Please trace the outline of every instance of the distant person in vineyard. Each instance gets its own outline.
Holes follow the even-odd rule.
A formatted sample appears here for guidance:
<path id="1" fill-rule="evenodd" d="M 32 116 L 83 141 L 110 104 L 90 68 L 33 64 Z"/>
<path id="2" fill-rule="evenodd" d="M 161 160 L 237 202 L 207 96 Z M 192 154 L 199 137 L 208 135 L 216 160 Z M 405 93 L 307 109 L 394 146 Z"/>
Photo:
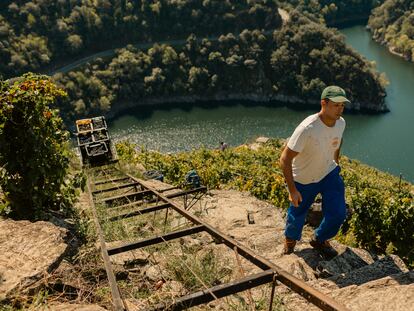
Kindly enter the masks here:
<path id="1" fill-rule="evenodd" d="M 343 133 L 345 128 L 345 120 L 341 117 L 345 104 L 349 102 L 343 89 L 337 86 L 328 86 L 323 91 L 321 97 L 321 110 L 317 113 L 309 116 L 300 123 L 288 141 L 280 157 L 280 163 L 286 182 L 289 194 L 290 206 L 288 210 L 285 234 L 284 254 L 292 254 L 297 241 L 301 239 L 302 230 L 307 212 L 319 192 L 322 197 L 322 208 L 323 218 L 320 225 L 315 231 L 314 237 L 310 242 L 311 246 L 327 257 L 333 258 L 337 253 L 328 240 L 335 237 L 346 217 L 345 194 L 343 181 L 340 175 L 339 156 Z"/>
<path id="2" fill-rule="evenodd" d="M 228 148 L 228 144 L 222 141 L 223 142 L 220 142 L 219 150 L 220 149 L 222 151 L 226 150 Z"/>

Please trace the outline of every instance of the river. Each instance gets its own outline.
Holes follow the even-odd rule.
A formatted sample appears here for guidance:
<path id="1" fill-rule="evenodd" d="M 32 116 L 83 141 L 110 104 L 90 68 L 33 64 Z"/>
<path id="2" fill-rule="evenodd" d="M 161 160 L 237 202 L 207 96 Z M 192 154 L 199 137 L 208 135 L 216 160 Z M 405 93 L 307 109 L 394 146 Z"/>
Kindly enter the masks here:
<path id="1" fill-rule="evenodd" d="M 150 149 L 166 152 L 189 150 L 203 146 L 210 148 L 217 147 L 220 141 L 224 141 L 233 146 L 239 145 L 252 140 L 257 136 L 284 137 L 290 136 L 296 125 L 306 116 L 318 110 L 297 111 L 282 107 L 250 106 L 241 103 L 230 106 L 210 108 L 196 107 L 184 109 L 159 109 L 154 111 L 138 109 L 112 120 L 109 124 L 111 133 L 115 140 L 125 139 Z M 388 88 L 386 102 L 391 112 L 379 115 L 365 115 L 345 114 L 347 126 L 344 136 L 343 153 L 352 158 L 396 175 L 402 174 L 404 179 L 414 182 L 414 165 L 413 161 L 414 147 L 414 65 L 388 52 L 386 48 L 371 40 L 370 33 L 361 25 L 340 30 L 346 37 L 346 42 L 371 61 L 375 61 L 380 72 L 385 72 L 390 82 Z"/>

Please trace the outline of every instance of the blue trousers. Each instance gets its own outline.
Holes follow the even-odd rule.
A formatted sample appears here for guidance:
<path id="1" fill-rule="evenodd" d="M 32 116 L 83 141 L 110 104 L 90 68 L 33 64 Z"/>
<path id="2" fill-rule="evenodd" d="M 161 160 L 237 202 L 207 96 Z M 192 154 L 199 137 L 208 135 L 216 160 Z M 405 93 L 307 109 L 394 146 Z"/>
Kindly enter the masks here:
<path id="1" fill-rule="evenodd" d="M 291 239 L 300 241 L 303 227 L 308 210 L 314 201 L 317 194 L 321 192 L 322 198 L 322 208 L 323 218 L 319 226 L 315 231 L 315 236 L 318 241 L 323 242 L 334 237 L 339 230 L 346 217 L 345 192 L 343 180 L 339 174 L 340 170 L 339 165 L 320 181 L 316 183 L 302 184 L 295 182 L 297 189 L 301 194 L 302 201 L 297 208 L 291 204 L 288 210 L 287 217 L 287 221 L 285 231 L 285 236 Z"/>

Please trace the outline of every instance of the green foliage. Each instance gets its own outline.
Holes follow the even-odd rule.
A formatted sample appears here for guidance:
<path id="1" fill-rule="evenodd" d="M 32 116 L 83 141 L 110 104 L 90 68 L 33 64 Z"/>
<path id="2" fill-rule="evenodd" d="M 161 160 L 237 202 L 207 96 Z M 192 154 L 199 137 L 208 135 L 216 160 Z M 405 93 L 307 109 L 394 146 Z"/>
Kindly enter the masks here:
<path id="1" fill-rule="evenodd" d="M 414 61 L 414 2 L 410 0 L 387 0 L 384 4 L 374 10 L 372 15 L 369 20 L 368 24 L 373 34 L 374 39 L 389 46 L 393 51 L 400 54 L 408 60 Z"/>
<path id="2" fill-rule="evenodd" d="M 295 9 L 311 19 L 324 23 L 331 26 L 335 26 L 357 22 L 368 19 L 372 9 L 381 4 L 385 0 L 311 0 L 313 1 L 305 0 L 278 0 L 281 6 L 288 4 L 287 6 L 291 9 Z"/>
<path id="3" fill-rule="evenodd" d="M 0 73 L 7 77 L 15 76 L 25 71 L 38 69 L 48 64 L 76 55 L 87 50 L 98 49 L 103 50 L 116 46 L 120 46 L 133 42 L 152 42 L 186 37 L 191 34 L 210 36 L 234 31 L 239 32 L 244 29 L 275 29 L 281 25 L 281 19 L 277 11 L 276 1 L 260 0 L 251 1 L 247 0 L 232 1 L 210 0 L 179 0 L 123 1 L 114 0 L 88 1 L 79 0 L 67 1 L 44 0 L 40 1 L 23 0 L 14 2 L 5 0 L 1 2 L 0 29 L 0 53 L 2 61 L 0 65 Z"/>
<path id="4" fill-rule="evenodd" d="M 335 31 L 310 21 L 298 14 L 291 14 L 291 22 L 272 34 L 258 30 L 244 30 L 239 35 L 229 34 L 220 36 L 217 40 L 200 39 L 192 35 L 187 38 L 186 44 L 168 45 L 153 45 L 146 52 L 130 46 L 119 50 L 114 58 L 106 62 L 99 60 L 95 63 L 87 65 L 80 70 L 64 74 L 58 74 L 53 77 L 68 93 L 68 99 L 59 105 L 68 119 L 105 112 L 110 108 L 118 111 L 141 103 L 166 102 L 172 98 L 182 96 L 193 98 L 214 99 L 221 95 L 235 95 L 240 97 L 254 95 L 264 101 L 282 99 L 286 96 L 295 96 L 296 102 L 304 104 L 319 104 L 318 98 L 324 87 L 333 84 L 339 84 L 347 91 L 353 103 L 360 103 L 361 109 L 368 106 L 378 110 L 384 110 L 385 85 L 382 77 L 376 71 L 374 66 L 346 46 L 342 36 Z M 104 98 L 112 104 L 103 104 Z"/>
<path id="5" fill-rule="evenodd" d="M 362 105 L 375 103 L 383 109 L 384 103 L 384 86 L 380 77 L 372 66 L 358 55 L 345 47 L 343 40 L 333 32 L 302 17 L 302 13 L 319 22 L 316 17 L 323 11 L 334 19 L 340 20 L 344 15 L 358 15 L 360 11 L 366 12 L 377 1 L 371 0 L 333 1 L 329 0 L 311 1 L 287 1 L 298 8 L 290 13 L 292 21 L 282 28 L 277 1 L 263 0 L 224 1 L 212 0 L 160 0 L 126 3 L 113 0 L 97 1 L 73 1 L 69 3 L 58 1 L 32 1 L 6 2 L 0 16 L 0 56 L 4 61 L 0 63 L 0 74 L 6 77 L 13 76 L 21 72 L 42 68 L 56 61 L 69 58 L 88 49 L 104 49 L 132 42 L 150 42 L 188 37 L 185 46 L 154 45 L 147 52 L 128 47 L 119 51 L 117 56 L 107 64 L 101 59 L 81 71 L 55 77 L 69 94 L 68 100 L 61 104 L 61 110 L 68 120 L 76 117 L 104 113 L 111 109 L 122 110 L 122 104 L 162 97 L 194 95 L 204 97 L 231 93 L 257 95 L 267 101 L 275 98 L 279 95 L 293 95 L 307 102 L 315 101 L 315 96 L 328 84 L 340 84 Z M 218 40 L 196 39 L 203 37 L 218 37 Z M 278 38 L 273 38 L 271 32 L 278 29 Z M 315 38 L 322 39 L 315 46 Z"/>
<path id="6" fill-rule="evenodd" d="M 27 74 L 12 84 L 4 81 L 0 83 L 0 100 L 2 104 L 0 108 L 0 166 L 2 166 L 0 181 L 7 207 L 3 204 L 2 212 L 10 211 L 10 215 L 19 219 L 32 219 L 41 217 L 43 213 L 51 209 L 56 210 L 61 210 L 69 207 L 76 196 L 75 188 L 80 185 L 78 176 L 67 180 L 70 154 L 68 144 L 68 133 L 62 129 L 62 121 L 58 114 L 58 110 L 49 108 L 57 98 L 66 95 L 63 91 L 59 89 L 46 77 Z"/>
<path id="7" fill-rule="evenodd" d="M 243 191 L 247 191 L 261 199 L 268 200 L 277 206 L 283 207 L 288 205 L 288 195 L 285 186 L 284 179 L 278 164 L 281 142 L 278 140 L 274 140 L 253 153 L 248 147 L 244 146 L 224 151 L 202 149 L 174 154 L 163 154 L 156 152 L 151 152 L 144 149 L 139 152 L 135 151 L 134 146 L 128 143 L 121 143 L 117 144 L 118 155 L 123 159 L 124 155 L 128 155 L 126 158 L 129 162 L 140 163 L 149 170 L 152 169 L 161 171 L 169 182 L 177 185 L 183 182 L 186 174 L 192 169 L 196 170 L 204 185 L 210 188 L 233 188 Z M 135 156 L 131 157 L 130 153 L 135 153 Z"/>
<path id="8" fill-rule="evenodd" d="M 399 255 L 409 266 L 414 266 L 414 228 L 412 224 L 414 220 L 414 189 L 413 185 L 376 169 L 362 164 L 357 161 L 344 158 L 341 162 L 342 173 L 346 187 L 346 201 L 351 212 L 352 216 L 346 225 L 342 227 L 342 240 L 356 242 L 356 246 L 361 246 L 380 253 L 393 253 Z"/>
<path id="9" fill-rule="evenodd" d="M 377 191 L 367 188 L 362 191 L 353 197 L 354 216 L 352 220 L 353 231 L 355 236 L 361 245 L 377 251 L 393 253 L 397 253 L 405 260 L 409 262 L 414 262 L 414 249 L 413 245 L 414 231 L 412 224 L 414 220 L 414 214 L 413 195 L 406 192 L 395 194 L 393 198 L 386 197 Z"/>
<path id="10" fill-rule="evenodd" d="M 272 69 L 272 83 L 276 89 L 307 99 L 317 98 L 325 86 L 332 84 L 342 85 L 353 102 L 365 103 L 378 102 L 378 107 L 382 107 L 384 102 L 385 86 L 382 82 L 379 74 L 375 71 L 375 67 L 362 58 L 354 51 L 347 48 L 341 35 L 314 23 L 309 23 L 298 14 L 293 14 L 291 18 L 296 27 L 287 27 L 274 35 L 276 49 L 272 52 L 270 62 Z"/>
<path id="11" fill-rule="evenodd" d="M 355 241 L 356 245 L 366 247 L 380 253 L 393 253 L 397 254 L 410 265 L 414 265 L 414 229 L 412 225 L 414 221 L 414 186 L 409 183 L 348 158 L 342 156 L 341 160 L 342 174 L 346 187 L 346 201 L 352 216 L 342 228 L 342 232 L 340 238 L 344 241 Z M 203 183 L 210 188 L 231 188 L 249 192 L 258 198 L 269 201 L 279 208 L 286 208 L 288 204 L 288 196 L 283 177 L 278 162 L 282 145 L 280 140 L 274 140 L 255 151 L 251 150 L 245 146 L 228 149 L 224 151 L 202 149 L 184 153 L 170 154 L 163 154 L 145 150 L 137 151 L 134 145 L 120 142 L 117 146 L 121 160 L 124 156 L 129 163 L 140 163 L 147 169 L 153 169 L 160 170 L 169 182 L 177 185 L 183 182 L 185 174 L 191 169 L 195 169 L 201 178 Z"/>

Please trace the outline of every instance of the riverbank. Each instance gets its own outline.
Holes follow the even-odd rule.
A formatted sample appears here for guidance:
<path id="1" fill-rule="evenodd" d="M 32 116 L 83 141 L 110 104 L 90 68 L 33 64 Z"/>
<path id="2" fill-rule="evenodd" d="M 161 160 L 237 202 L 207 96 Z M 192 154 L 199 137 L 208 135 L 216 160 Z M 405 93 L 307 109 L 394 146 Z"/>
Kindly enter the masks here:
<path id="1" fill-rule="evenodd" d="M 287 107 L 294 110 L 313 109 L 320 107 L 320 99 L 310 100 L 303 100 L 298 97 L 279 94 L 274 95 L 248 94 L 237 93 L 229 94 L 220 93 L 215 95 L 205 96 L 198 95 L 182 96 L 160 97 L 155 97 L 144 99 L 138 102 L 125 102 L 112 106 L 110 111 L 104 115 L 110 120 L 112 120 L 130 112 L 141 108 L 163 109 L 187 108 L 196 107 L 200 107 L 213 108 L 219 106 L 232 106 L 236 104 L 241 104 L 246 106 Z M 390 111 L 384 102 L 384 106 L 370 105 L 363 105 L 358 102 L 354 102 L 346 107 L 346 111 L 352 113 L 385 113 Z"/>
<path id="2" fill-rule="evenodd" d="M 394 46 L 390 44 L 390 43 L 383 39 L 383 40 L 378 36 L 376 36 L 374 32 L 370 26 L 368 24 L 366 27 L 367 31 L 369 31 L 371 35 L 372 40 L 387 48 L 390 53 L 397 56 L 402 58 L 407 61 L 412 62 L 414 62 L 414 60 L 412 60 L 407 56 L 406 56 L 402 53 L 400 53 L 396 51 L 397 47 Z"/>
<path id="3" fill-rule="evenodd" d="M 389 52 L 400 57 L 409 62 L 414 62 L 414 38 L 413 36 L 414 26 L 412 18 L 414 13 L 413 0 L 387 0 L 383 1 L 382 5 L 373 10 L 368 22 L 368 25 L 374 40 L 387 47 Z"/>
<path id="4" fill-rule="evenodd" d="M 414 60 L 411 60 L 410 57 L 407 56 L 402 53 L 400 53 L 396 51 L 397 47 L 393 46 L 389 43 L 384 40 L 380 40 L 379 38 L 375 38 L 373 35 L 372 39 L 376 42 L 387 48 L 390 53 L 399 57 L 409 62 L 414 62 Z M 372 32 L 371 33 L 372 35 Z"/>
<path id="5" fill-rule="evenodd" d="M 327 26 L 330 27 L 337 28 L 339 29 L 346 28 L 358 25 L 367 25 L 368 19 L 369 19 L 369 15 L 365 15 L 363 16 L 354 16 L 340 19 L 336 19 L 336 20 L 331 22 L 327 22 Z"/>

